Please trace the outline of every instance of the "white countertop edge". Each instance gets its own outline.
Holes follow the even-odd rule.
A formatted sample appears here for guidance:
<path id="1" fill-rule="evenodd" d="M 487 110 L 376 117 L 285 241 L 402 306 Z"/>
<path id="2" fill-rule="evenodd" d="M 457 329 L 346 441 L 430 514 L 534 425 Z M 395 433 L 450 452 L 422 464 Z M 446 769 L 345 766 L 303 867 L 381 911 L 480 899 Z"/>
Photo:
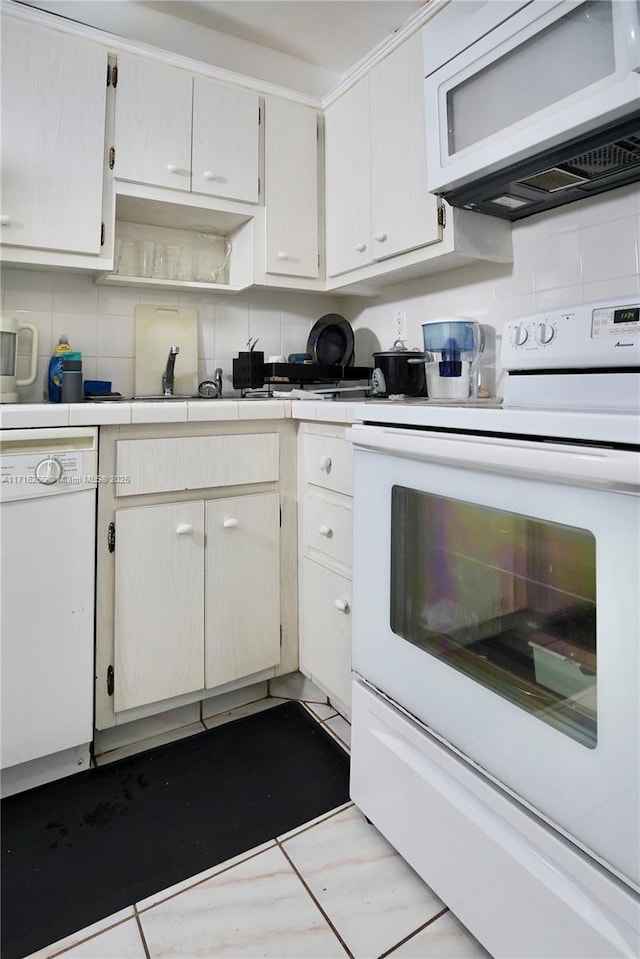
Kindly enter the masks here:
<path id="1" fill-rule="evenodd" d="M 286 419 L 291 417 L 291 402 L 286 400 L 245 400 L 233 399 L 161 402 L 163 401 L 105 401 L 70 404 L 35 403 L 31 404 L 1 404 L 0 409 L 0 429 L 7 429 L 72 426 L 94 426 L 129 424 L 226 421 L 261 419 Z"/>

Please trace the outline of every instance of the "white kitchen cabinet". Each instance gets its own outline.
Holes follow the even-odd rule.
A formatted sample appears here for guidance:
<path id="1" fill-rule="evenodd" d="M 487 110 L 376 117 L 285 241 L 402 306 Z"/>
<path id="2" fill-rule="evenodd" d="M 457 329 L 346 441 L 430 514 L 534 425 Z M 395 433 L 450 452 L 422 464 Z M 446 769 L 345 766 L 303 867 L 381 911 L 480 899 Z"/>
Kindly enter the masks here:
<path id="1" fill-rule="evenodd" d="M 280 652 L 279 535 L 279 501 L 277 492 L 207 501 L 191 501 L 117 510 L 115 520 L 116 549 L 115 574 L 115 711 L 119 712 L 199 690 L 213 688 L 278 665 Z"/>
<path id="2" fill-rule="evenodd" d="M 7 15 L 3 10 L 2 27 L 1 197 L 0 239 L 4 261 L 52 263 L 45 253 L 29 257 L 24 249 L 96 256 L 101 253 L 103 196 L 103 166 L 107 89 L 107 47 Z"/>
<path id="3" fill-rule="evenodd" d="M 427 192 L 426 129 L 423 86 L 423 55 L 420 34 L 415 34 L 372 69 L 369 75 L 371 135 L 371 253 L 373 259 L 380 259 L 440 241 L 442 233 L 438 220 L 438 199 Z"/>
<path id="4" fill-rule="evenodd" d="M 265 493 L 206 502 L 205 597 L 205 687 L 212 688 L 277 665 L 280 659 L 280 622 L 279 545 L 279 498 L 277 493 Z"/>
<path id="5" fill-rule="evenodd" d="M 415 35 L 376 66 L 350 90 L 326 110 L 326 166 L 327 274 L 332 276 L 441 239 L 437 212 L 438 200 L 427 192 L 422 50 L 419 36 Z"/>
<path id="6" fill-rule="evenodd" d="M 99 471 L 120 481 L 100 484 L 98 499 L 96 626 L 96 729 L 135 722 L 295 670 L 298 665 L 298 634 L 296 558 L 297 515 L 295 495 L 295 431 L 291 421 L 181 423 L 177 429 L 168 425 L 112 426 L 101 429 Z"/>
<path id="7" fill-rule="evenodd" d="M 318 115 L 316 110 L 308 106 L 268 95 L 265 99 L 265 268 L 267 273 L 316 278 L 319 274 L 318 169 Z"/>
<path id="8" fill-rule="evenodd" d="M 371 261 L 371 174 L 369 96 L 369 79 L 365 77 L 325 110 L 325 199 L 326 267 L 327 275 L 332 276 L 366 265 Z"/>
<path id="9" fill-rule="evenodd" d="M 153 60 L 126 54 L 119 54 L 115 138 L 116 158 L 114 172 L 117 178 L 148 185 L 254 203 L 258 201 L 258 160 L 259 98 L 257 93 L 193 74 L 178 67 Z"/>
<path id="10" fill-rule="evenodd" d="M 300 426 L 298 442 L 299 478 L 299 557 L 300 670 L 321 688 L 340 712 L 349 716 L 351 700 L 351 576 L 352 554 L 352 490 L 353 456 L 352 446 L 344 439 L 345 427 L 326 423 L 304 423 Z"/>
<path id="11" fill-rule="evenodd" d="M 114 690 L 116 711 L 121 711 L 203 688 L 204 684 L 204 506 L 203 502 L 186 502 L 117 510 L 115 522 L 117 549 L 115 561 L 115 675 L 118 679 Z"/>
<path id="12" fill-rule="evenodd" d="M 450 210 L 445 203 L 427 192 L 425 114 L 421 34 L 416 32 L 337 99 L 325 110 L 325 209 L 327 290 L 369 294 L 377 292 L 379 287 L 480 260 L 511 263 L 512 253 L 510 227 L 493 223 L 492 218 L 461 210 Z"/>

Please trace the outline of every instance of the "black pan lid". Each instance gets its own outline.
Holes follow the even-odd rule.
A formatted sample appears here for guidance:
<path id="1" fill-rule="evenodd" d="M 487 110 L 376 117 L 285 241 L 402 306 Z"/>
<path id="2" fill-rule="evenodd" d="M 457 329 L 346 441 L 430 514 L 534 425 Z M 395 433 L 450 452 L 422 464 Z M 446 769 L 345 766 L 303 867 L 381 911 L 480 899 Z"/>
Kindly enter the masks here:
<path id="1" fill-rule="evenodd" d="M 327 314 L 319 319 L 311 329 L 307 342 L 307 352 L 311 355 L 314 362 L 325 365 L 332 365 L 348 366 L 354 361 L 354 337 L 353 330 L 349 322 L 339 314 Z"/>

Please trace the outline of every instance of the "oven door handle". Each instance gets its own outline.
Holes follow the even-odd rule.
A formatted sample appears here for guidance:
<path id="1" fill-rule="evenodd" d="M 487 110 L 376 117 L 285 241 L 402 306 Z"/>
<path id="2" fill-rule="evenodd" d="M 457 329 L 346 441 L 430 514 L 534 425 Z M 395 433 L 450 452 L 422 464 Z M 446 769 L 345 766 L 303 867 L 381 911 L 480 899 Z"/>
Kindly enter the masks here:
<path id="1" fill-rule="evenodd" d="M 637 451 L 530 441 L 525 439 L 509 440 L 492 437 L 465 436 L 415 431 L 399 428 L 355 424 L 346 432 L 346 438 L 352 442 L 355 449 L 433 463 L 448 465 L 463 469 L 540 479 L 583 487 L 612 490 L 640 495 L 640 458 Z"/>

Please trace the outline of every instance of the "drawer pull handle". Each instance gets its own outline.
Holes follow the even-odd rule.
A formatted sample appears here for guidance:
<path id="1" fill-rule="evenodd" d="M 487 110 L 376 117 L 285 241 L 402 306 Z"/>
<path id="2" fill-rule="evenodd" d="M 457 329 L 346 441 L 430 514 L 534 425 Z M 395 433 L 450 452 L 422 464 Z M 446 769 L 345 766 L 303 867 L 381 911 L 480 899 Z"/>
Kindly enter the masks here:
<path id="1" fill-rule="evenodd" d="M 335 608 L 345 613 L 349 612 L 350 608 L 348 601 L 343 599 L 336 599 L 334 602 Z"/>
<path id="2" fill-rule="evenodd" d="M 321 456 L 319 466 L 320 466 L 320 470 L 329 473 L 332 463 L 331 458 L 325 455 Z"/>
<path id="3" fill-rule="evenodd" d="M 184 523 L 177 526 L 175 531 L 177 535 L 185 535 L 190 534 L 193 530 L 193 525 Z"/>
<path id="4" fill-rule="evenodd" d="M 12 218 L 10 216 L 6 215 L 0 215 L 0 225 L 3 226 L 11 226 L 12 222 Z"/>
<path id="5" fill-rule="evenodd" d="M 204 179 L 221 183 L 225 183 L 228 182 L 226 177 L 225 177 L 208 170 L 203 172 L 203 177 Z"/>
<path id="6" fill-rule="evenodd" d="M 228 529 L 234 528 L 238 526 L 238 518 L 228 518 L 223 521 L 223 528 Z"/>
<path id="7" fill-rule="evenodd" d="M 319 527 L 319 533 L 323 536 L 330 538 L 333 534 L 332 528 L 324 524 Z"/>

